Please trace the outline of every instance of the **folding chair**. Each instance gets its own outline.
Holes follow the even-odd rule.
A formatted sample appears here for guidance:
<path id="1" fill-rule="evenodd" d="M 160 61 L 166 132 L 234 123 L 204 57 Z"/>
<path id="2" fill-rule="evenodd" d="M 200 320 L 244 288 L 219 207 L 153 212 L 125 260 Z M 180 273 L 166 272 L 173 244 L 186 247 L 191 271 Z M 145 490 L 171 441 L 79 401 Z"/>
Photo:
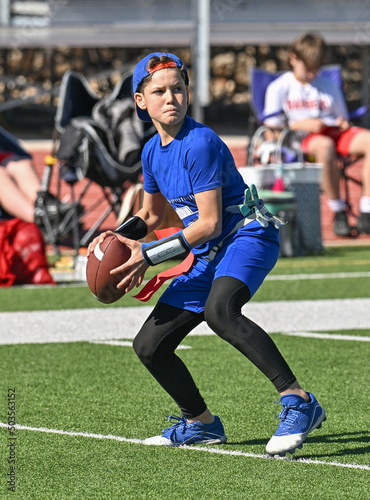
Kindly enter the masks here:
<path id="1" fill-rule="evenodd" d="M 283 73 L 271 73 L 259 68 L 253 68 L 250 73 L 251 85 L 251 106 L 252 114 L 250 118 L 250 139 L 247 152 L 248 156 L 248 165 L 273 163 L 282 164 L 280 163 L 302 162 L 309 159 L 304 157 L 300 145 L 300 136 L 287 127 L 282 131 L 277 141 L 273 132 L 262 123 L 268 118 L 284 114 L 283 109 L 268 115 L 264 114 L 266 87 Z M 349 210 L 353 213 L 352 206 L 350 199 L 350 183 L 352 182 L 361 186 L 362 182 L 348 172 L 349 168 L 359 158 L 352 156 L 345 157 L 338 155 L 340 175 L 344 185 L 345 200 Z M 322 68 L 319 73 L 331 79 L 343 92 L 343 83 L 341 73 L 341 67 L 338 65 L 330 65 Z M 356 120 L 361 118 L 368 113 L 368 108 L 363 106 L 349 113 L 350 120 Z"/>
<path id="2" fill-rule="evenodd" d="M 50 182 L 53 168 L 59 161 L 58 196 L 60 191 L 62 180 L 70 186 L 71 209 L 55 224 L 47 223 L 49 241 L 56 246 L 69 234 L 73 233 L 74 248 L 77 254 L 80 247 L 86 246 L 101 225 L 113 211 L 118 218 L 122 207 L 122 198 L 128 187 L 135 186 L 141 173 L 141 154 L 144 143 L 154 134 L 154 127 L 150 124 L 145 124 L 137 118 L 131 91 L 132 73 L 124 74 L 109 96 L 101 98 L 93 92 L 87 80 L 82 76 L 69 70 L 63 77 L 60 88 L 59 103 L 55 118 L 55 127 L 53 137 L 53 153 L 46 163 L 43 179 L 43 190 L 47 192 Z M 82 219 L 104 201 L 108 201 L 108 207 L 84 235 L 82 229 Z M 84 199 L 92 183 L 97 184 L 101 190 L 101 197 L 87 210 L 83 207 Z M 86 182 L 81 193 L 76 197 L 75 184 L 83 178 Z M 126 214 L 121 213 L 121 217 L 125 218 Z"/>

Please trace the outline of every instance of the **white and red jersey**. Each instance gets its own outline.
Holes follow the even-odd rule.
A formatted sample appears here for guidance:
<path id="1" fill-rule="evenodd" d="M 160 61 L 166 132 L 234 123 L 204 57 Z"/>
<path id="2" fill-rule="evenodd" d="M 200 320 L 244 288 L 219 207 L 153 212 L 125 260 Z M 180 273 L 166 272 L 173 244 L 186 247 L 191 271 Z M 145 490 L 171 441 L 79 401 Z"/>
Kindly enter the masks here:
<path id="1" fill-rule="evenodd" d="M 285 120 L 283 114 L 265 120 L 265 124 L 272 127 L 283 128 L 286 124 L 286 118 L 289 124 L 302 120 L 310 118 L 319 118 L 323 120 L 327 126 L 335 126 L 339 116 L 348 120 L 348 111 L 342 93 L 335 83 L 326 77 L 318 75 L 311 83 L 302 84 L 295 77 L 291 71 L 280 76 L 269 85 L 266 90 L 264 115 L 271 114 L 281 110 L 285 113 Z"/>

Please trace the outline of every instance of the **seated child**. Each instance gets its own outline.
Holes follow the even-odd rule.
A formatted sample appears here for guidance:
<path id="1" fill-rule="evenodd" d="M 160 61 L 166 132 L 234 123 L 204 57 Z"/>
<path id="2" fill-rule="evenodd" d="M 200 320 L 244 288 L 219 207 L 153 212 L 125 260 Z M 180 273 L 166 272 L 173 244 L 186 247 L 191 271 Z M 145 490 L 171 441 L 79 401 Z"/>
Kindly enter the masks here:
<path id="1" fill-rule="evenodd" d="M 280 76 L 267 87 L 264 114 L 268 115 L 282 110 L 284 114 L 266 119 L 264 124 L 271 128 L 281 130 L 288 124 L 289 128 L 300 133 L 302 137 L 302 148 L 305 153 L 314 157 L 317 162 L 323 165 L 322 187 L 329 199 L 328 203 L 334 214 L 334 233 L 340 236 L 351 236 L 351 231 L 346 212 L 346 204 L 340 195 L 339 180 L 339 173 L 337 165 L 337 153 L 344 155 L 358 155 L 363 157 L 362 181 L 363 190 L 359 208 L 358 228 L 362 233 L 370 234 L 370 131 L 360 127 L 353 127 L 348 120 L 348 111 L 342 93 L 335 83 L 318 73 L 325 57 L 326 45 L 321 35 L 308 33 L 300 36 L 292 43 L 289 52 L 289 60 L 292 70 Z"/>

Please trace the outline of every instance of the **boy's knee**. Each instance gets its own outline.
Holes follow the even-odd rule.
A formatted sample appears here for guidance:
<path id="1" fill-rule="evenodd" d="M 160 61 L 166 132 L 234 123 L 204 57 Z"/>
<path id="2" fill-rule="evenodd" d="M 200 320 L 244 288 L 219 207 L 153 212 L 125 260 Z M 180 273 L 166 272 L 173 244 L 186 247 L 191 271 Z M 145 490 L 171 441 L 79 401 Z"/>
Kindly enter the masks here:
<path id="1" fill-rule="evenodd" d="M 325 136 L 320 136 L 315 139 L 312 145 L 312 151 L 309 151 L 309 153 L 313 154 L 317 159 L 325 157 L 333 157 L 336 153 L 336 146 L 334 141 L 332 138 Z"/>
<path id="2" fill-rule="evenodd" d="M 133 348 L 136 354 L 140 360 L 144 365 L 145 366 L 149 366 L 151 363 L 153 352 L 149 344 L 144 340 L 142 340 L 142 337 L 139 331 L 139 333 L 136 337 L 133 342 Z"/>
<path id="3" fill-rule="evenodd" d="M 204 314 L 205 320 L 210 328 L 218 334 L 228 329 L 232 328 L 241 313 L 242 306 L 250 300 L 250 292 L 247 286 L 237 279 L 232 277 L 222 277 L 215 280 L 215 281 L 205 305 Z"/>
<path id="4" fill-rule="evenodd" d="M 165 338 L 160 340 L 149 334 L 147 329 L 143 330 L 140 330 L 133 342 L 133 348 L 136 354 L 144 366 L 150 370 L 153 368 L 157 367 L 166 362 L 173 354 L 176 347 L 168 343 Z"/>
<path id="5" fill-rule="evenodd" d="M 228 310 L 225 298 L 221 301 L 214 298 L 210 296 L 205 305 L 204 313 L 204 317 L 207 324 L 212 330 L 218 333 L 223 326 L 228 322 L 229 318 Z"/>

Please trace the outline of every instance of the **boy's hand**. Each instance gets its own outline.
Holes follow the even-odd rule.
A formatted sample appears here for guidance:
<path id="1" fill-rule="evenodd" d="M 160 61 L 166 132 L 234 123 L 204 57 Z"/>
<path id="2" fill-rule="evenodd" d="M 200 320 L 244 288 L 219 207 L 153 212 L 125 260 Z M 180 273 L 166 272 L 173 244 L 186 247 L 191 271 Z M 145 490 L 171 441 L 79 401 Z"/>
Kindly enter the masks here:
<path id="1" fill-rule="evenodd" d="M 336 120 L 336 125 L 343 131 L 347 130 L 350 126 L 350 122 L 342 117 L 338 117 L 337 122 Z"/>
<path id="2" fill-rule="evenodd" d="M 90 254 L 93 253 L 95 248 L 98 243 L 101 244 L 102 244 L 106 237 L 114 235 L 115 236 L 117 235 L 112 231 L 107 231 L 102 233 L 93 239 L 88 246 L 87 251 L 87 256 L 88 258 Z"/>
<path id="3" fill-rule="evenodd" d="M 120 241 L 128 246 L 131 250 L 131 257 L 127 262 L 116 268 L 111 271 L 111 274 L 125 274 L 124 278 L 118 283 L 117 288 L 125 288 L 126 293 L 133 289 L 135 286 L 138 287 L 142 284 L 145 273 L 150 266 L 144 260 L 141 249 L 142 244 L 138 241 L 126 238 L 119 234 L 115 234 Z"/>

